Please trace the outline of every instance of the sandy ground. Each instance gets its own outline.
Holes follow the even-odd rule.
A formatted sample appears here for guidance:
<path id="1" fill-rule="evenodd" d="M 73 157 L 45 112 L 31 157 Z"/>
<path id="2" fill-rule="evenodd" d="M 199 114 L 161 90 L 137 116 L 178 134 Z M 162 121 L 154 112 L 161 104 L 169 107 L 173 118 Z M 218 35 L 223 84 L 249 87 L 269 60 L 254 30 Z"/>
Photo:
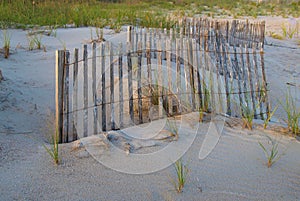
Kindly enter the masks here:
<path id="1" fill-rule="evenodd" d="M 300 145 L 299 141 L 291 137 L 281 135 L 280 131 L 276 132 L 268 130 L 264 131 L 258 123 L 253 131 L 243 130 L 237 120 L 228 119 L 218 144 L 210 155 L 204 160 L 199 160 L 198 154 L 208 130 L 210 123 L 197 124 L 198 128 L 195 139 L 183 158 L 190 171 L 187 183 L 182 194 L 176 193 L 170 179 L 175 177 L 174 167 L 170 166 L 154 173 L 135 175 L 121 173 L 104 166 L 82 149 L 73 150 L 73 143 L 60 145 L 62 162 L 59 166 L 55 166 L 41 144 L 47 139 L 47 128 L 48 116 L 54 109 L 54 82 L 55 50 L 64 47 L 58 38 L 66 42 L 67 49 L 80 48 L 84 42 L 90 39 L 90 28 L 58 29 L 56 38 L 44 36 L 43 43 L 46 47 L 46 52 L 40 50 L 28 51 L 27 46 L 26 31 L 18 30 L 10 30 L 12 34 L 12 54 L 9 59 L 0 58 L 0 68 L 5 79 L 0 85 L 0 200 L 300 200 Z M 299 106 L 300 102 L 299 89 L 300 85 L 300 49 L 295 40 L 286 41 L 280 41 L 267 37 L 267 44 L 265 48 L 266 73 L 270 88 L 270 96 L 274 106 L 285 96 L 287 81 L 297 86 L 290 86 Z M 279 141 L 279 151 L 282 156 L 270 169 L 266 167 L 264 153 L 257 142 L 268 143 L 267 135 Z M 126 36 L 125 32 L 115 35 L 109 30 L 105 30 L 105 36 L 107 40 L 118 41 Z M 282 123 L 283 109 L 278 109 L 275 120 L 277 125 Z M 195 120 L 182 124 L 188 127 Z M 271 17 L 270 24 L 275 22 Z M 267 28 L 270 26 L 267 20 Z M 276 124 L 272 122 L 273 128 Z"/>

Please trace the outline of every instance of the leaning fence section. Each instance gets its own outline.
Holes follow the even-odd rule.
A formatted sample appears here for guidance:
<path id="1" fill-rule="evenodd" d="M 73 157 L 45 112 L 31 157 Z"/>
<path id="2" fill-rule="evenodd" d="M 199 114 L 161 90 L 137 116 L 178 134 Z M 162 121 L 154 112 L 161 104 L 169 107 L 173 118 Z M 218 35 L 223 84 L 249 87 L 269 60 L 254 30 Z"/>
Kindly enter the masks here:
<path id="1" fill-rule="evenodd" d="M 84 45 L 82 49 L 76 49 L 72 52 L 61 50 L 57 51 L 56 56 L 56 117 L 60 142 L 67 142 L 105 131 L 119 129 L 152 121 L 157 119 L 195 111 L 222 113 L 234 116 L 242 116 L 251 111 L 256 118 L 265 118 L 269 111 L 269 107 L 264 69 L 263 42 L 254 41 L 240 44 L 236 42 L 230 43 L 229 31 L 233 25 L 223 29 L 220 25 L 213 26 L 210 22 L 203 20 L 197 23 L 209 24 L 210 30 L 205 26 L 198 26 L 194 19 L 193 26 L 187 23 L 178 30 L 172 29 L 148 29 L 133 27 L 128 28 L 127 42 L 116 44 L 111 42 L 95 43 L 88 45 Z"/>

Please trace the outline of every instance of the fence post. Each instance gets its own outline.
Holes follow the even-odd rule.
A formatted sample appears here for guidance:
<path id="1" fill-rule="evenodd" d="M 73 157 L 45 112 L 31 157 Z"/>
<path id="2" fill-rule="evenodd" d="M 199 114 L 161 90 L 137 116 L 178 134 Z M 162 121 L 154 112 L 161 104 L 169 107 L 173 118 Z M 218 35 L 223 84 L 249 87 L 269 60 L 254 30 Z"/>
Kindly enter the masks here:
<path id="1" fill-rule="evenodd" d="M 62 135 L 63 129 L 63 98 L 64 82 L 63 78 L 64 72 L 64 51 L 62 50 L 57 50 L 56 53 L 56 65 L 55 69 L 56 79 L 55 84 L 56 82 L 56 91 L 55 95 L 56 107 L 56 132 L 58 132 L 57 134 L 59 137 L 59 143 L 62 143 L 63 141 Z"/>
<path id="2" fill-rule="evenodd" d="M 62 138 L 62 142 L 68 142 L 69 140 L 69 77 L 69 55 L 70 55 L 69 51 L 65 51 L 64 57 L 64 69 L 63 78 L 64 82 L 63 97 L 63 129 Z"/>

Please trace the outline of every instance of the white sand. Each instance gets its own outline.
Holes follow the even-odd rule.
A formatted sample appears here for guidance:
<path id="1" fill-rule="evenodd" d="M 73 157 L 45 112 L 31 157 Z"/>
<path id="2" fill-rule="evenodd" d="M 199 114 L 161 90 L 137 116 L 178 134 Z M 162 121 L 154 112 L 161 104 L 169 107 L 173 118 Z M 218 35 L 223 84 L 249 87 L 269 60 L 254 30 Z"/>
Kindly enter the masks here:
<path id="1" fill-rule="evenodd" d="M 26 31 L 18 30 L 10 30 L 12 34 L 12 49 L 18 46 L 9 59 L 0 58 L 0 68 L 6 80 L 0 83 L 0 196 L 1 200 L 300 200 L 300 143 L 296 139 L 279 135 L 273 132 L 256 129 L 252 131 L 243 130 L 239 125 L 232 128 L 226 126 L 218 143 L 211 154 L 204 160 L 198 160 L 199 151 L 208 129 L 209 123 L 201 124 L 194 142 L 183 158 L 190 170 L 189 178 L 182 194 L 176 194 L 169 178 L 175 176 L 174 167 L 171 166 L 154 173 L 143 175 L 131 175 L 118 172 L 104 166 L 88 154 L 82 149 L 71 151 L 72 144 L 61 145 L 62 164 L 55 167 L 42 145 L 42 141 L 46 138 L 45 130 L 48 111 L 54 111 L 54 73 L 55 59 L 54 51 L 63 46 L 56 38 L 44 36 L 43 43 L 46 47 L 47 53 L 39 50 L 27 51 Z M 267 42 L 278 46 L 265 46 L 265 55 L 267 79 L 270 85 L 270 95 L 273 102 L 277 101 L 283 97 L 285 93 L 286 82 L 296 83 L 298 93 L 293 92 L 293 96 L 297 98 L 297 104 L 300 104 L 299 86 L 300 82 L 300 48 L 292 41 L 279 41 L 267 37 Z M 67 49 L 80 48 L 85 41 L 90 39 L 90 28 L 59 29 L 56 36 L 66 42 Z M 267 134 L 279 141 L 279 152 L 284 155 L 269 170 L 265 165 L 265 156 L 257 141 L 267 144 Z M 110 35 L 108 29 L 104 36 L 116 42 L 126 39 L 126 33 L 122 32 L 118 35 Z M 284 116 L 281 108 L 277 113 L 277 120 Z M 182 124 L 187 127 L 196 122 L 192 120 Z M 179 143 L 183 139 L 179 137 Z"/>

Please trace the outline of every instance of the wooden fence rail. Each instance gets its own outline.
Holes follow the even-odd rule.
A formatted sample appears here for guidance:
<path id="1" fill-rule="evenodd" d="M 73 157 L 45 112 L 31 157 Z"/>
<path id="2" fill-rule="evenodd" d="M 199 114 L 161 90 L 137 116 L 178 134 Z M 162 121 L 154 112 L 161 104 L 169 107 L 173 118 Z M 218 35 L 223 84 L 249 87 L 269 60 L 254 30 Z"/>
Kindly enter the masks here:
<path id="1" fill-rule="evenodd" d="M 144 29 L 130 27 L 126 44 L 119 43 L 116 48 L 111 42 L 105 42 L 98 44 L 94 43 L 90 46 L 84 45 L 83 50 L 75 49 L 73 54 L 68 51 L 58 50 L 56 54 L 56 121 L 61 142 L 68 142 L 104 131 L 124 128 L 135 124 L 139 124 L 166 117 L 200 110 L 208 112 L 224 113 L 235 116 L 243 116 L 243 107 L 254 111 L 255 118 L 265 118 L 269 111 L 269 106 L 264 68 L 263 42 L 242 43 L 236 46 L 236 41 L 231 45 L 227 37 L 220 28 L 207 30 L 203 27 L 197 25 L 196 20 L 192 21 L 196 26 L 182 26 L 179 31 L 173 30 Z M 199 30 L 194 32 L 184 31 L 182 29 Z"/>

